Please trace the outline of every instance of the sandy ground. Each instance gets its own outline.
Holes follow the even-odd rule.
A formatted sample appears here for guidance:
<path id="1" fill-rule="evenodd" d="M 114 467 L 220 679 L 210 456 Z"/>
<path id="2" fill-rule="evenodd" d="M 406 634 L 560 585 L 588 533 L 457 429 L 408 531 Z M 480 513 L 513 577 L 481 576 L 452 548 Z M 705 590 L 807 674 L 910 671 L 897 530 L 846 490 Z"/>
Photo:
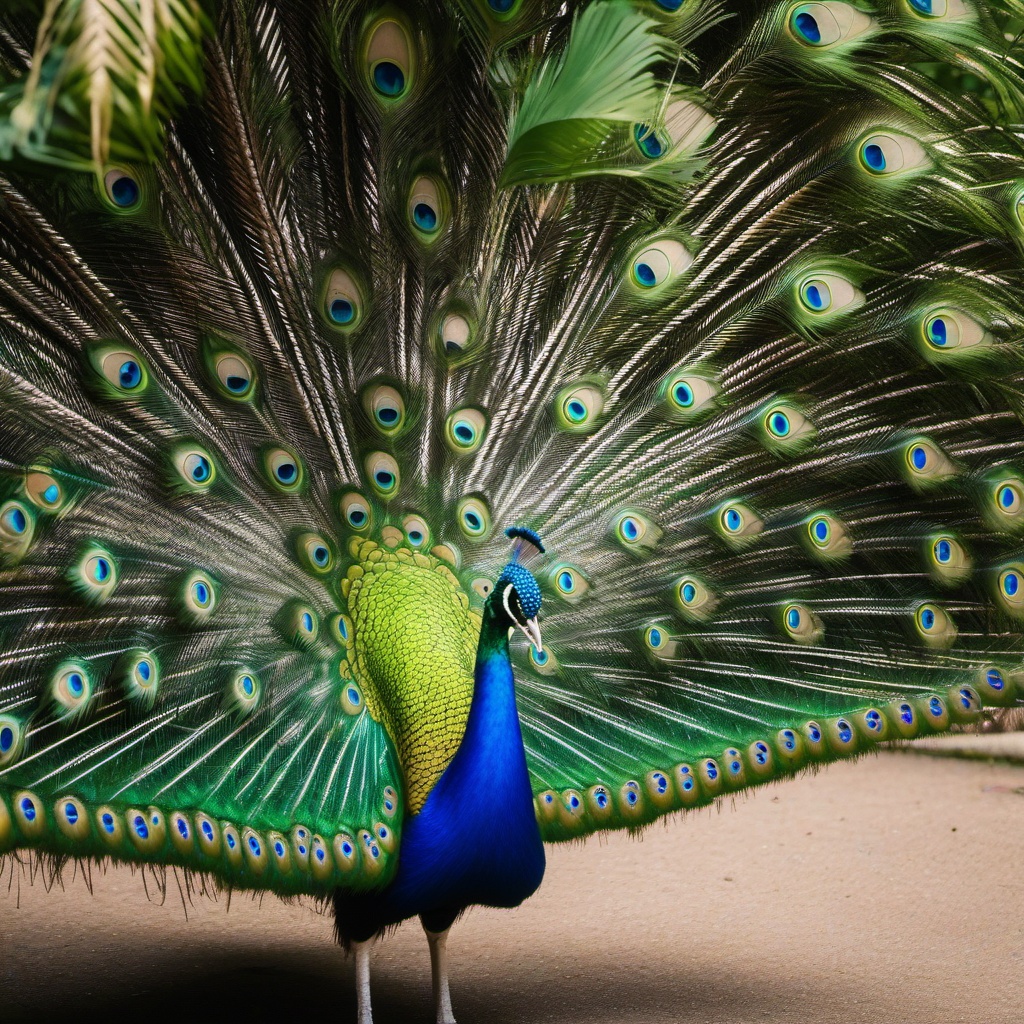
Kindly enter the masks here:
<path id="1" fill-rule="evenodd" d="M 762 791 L 737 805 L 656 826 L 639 842 L 624 836 L 551 850 L 546 881 L 537 895 L 516 912 L 474 910 L 452 931 L 453 997 L 460 1024 L 518 1022 L 828 1022 L 1019 1024 L 1024 1020 L 1024 767 L 884 754 Z M 123 869 L 96 878 L 93 897 L 79 881 L 49 893 L 24 881 L 0 892 L 0 1021 L 105 1020 L 355 1021 L 352 966 L 330 942 L 330 922 L 302 906 L 242 900 L 194 905 L 186 922 L 176 890 L 164 905 L 147 902 L 139 879 Z M 432 1021 L 428 955 L 419 928 L 409 924 L 375 951 L 373 980 L 376 1024 Z"/>

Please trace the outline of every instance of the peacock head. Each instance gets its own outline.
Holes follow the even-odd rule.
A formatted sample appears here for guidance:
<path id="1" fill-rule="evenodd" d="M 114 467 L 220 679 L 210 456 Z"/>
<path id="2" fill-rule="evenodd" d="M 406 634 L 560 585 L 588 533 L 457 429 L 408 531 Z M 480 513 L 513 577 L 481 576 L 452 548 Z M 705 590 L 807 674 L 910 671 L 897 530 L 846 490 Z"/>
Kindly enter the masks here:
<path id="1" fill-rule="evenodd" d="M 515 542 L 511 559 L 497 579 L 494 591 L 488 600 L 493 604 L 495 613 L 508 629 L 521 628 L 538 652 L 542 650 L 541 634 L 537 618 L 542 602 L 540 587 L 533 575 L 519 560 L 525 555 L 540 554 L 545 551 L 538 534 L 526 527 L 512 527 L 506 530 L 506 535 Z"/>

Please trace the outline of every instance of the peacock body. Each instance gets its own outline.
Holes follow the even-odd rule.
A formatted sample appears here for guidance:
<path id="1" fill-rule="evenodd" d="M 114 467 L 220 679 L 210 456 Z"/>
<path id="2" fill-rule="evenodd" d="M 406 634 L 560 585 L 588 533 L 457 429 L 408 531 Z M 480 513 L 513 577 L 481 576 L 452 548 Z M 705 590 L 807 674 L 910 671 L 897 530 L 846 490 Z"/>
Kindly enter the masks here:
<path id="1" fill-rule="evenodd" d="M 311 10 L 273 0 L 228 0 L 208 12 L 191 0 L 108 0 L 90 22 L 77 0 L 53 0 L 0 14 L 6 109 L 0 172 L 0 851 L 169 866 L 209 875 L 228 887 L 317 896 L 334 906 L 340 939 L 360 951 L 361 1018 L 369 1020 L 367 945 L 382 929 L 419 913 L 432 941 L 442 1020 L 449 1020 L 443 934 L 467 904 L 516 906 L 541 883 L 545 843 L 630 827 L 835 759 L 972 721 L 1020 696 L 1024 604 L 1021 261 L 1024 201 L 1017 1 L 895 0 L 747 5 L 716 0 L 600 0 L 585 6 L 490 0 L 381 5 L 343 0 Z"/>

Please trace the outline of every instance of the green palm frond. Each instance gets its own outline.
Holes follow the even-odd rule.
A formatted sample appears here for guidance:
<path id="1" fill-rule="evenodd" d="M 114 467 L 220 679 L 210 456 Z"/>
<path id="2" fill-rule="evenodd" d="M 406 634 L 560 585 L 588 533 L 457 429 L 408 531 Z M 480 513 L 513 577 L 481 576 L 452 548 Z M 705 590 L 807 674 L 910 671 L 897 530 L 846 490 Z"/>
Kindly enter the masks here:
<path id="1" fill-rule="evenodd" d="M 9 158 L 16 152 L 33 159 L 79 169 L 103 169 L 112 159 L 150 160 L 161 146 L 165 121 L 189 93 L 202 87 L 202 39 L 208 22 L 198 0 L 46 0 L 30 66 L 24 78 L 7 89 L 3 98 L 6 117 L 0 128 L 0 157 Z"/>

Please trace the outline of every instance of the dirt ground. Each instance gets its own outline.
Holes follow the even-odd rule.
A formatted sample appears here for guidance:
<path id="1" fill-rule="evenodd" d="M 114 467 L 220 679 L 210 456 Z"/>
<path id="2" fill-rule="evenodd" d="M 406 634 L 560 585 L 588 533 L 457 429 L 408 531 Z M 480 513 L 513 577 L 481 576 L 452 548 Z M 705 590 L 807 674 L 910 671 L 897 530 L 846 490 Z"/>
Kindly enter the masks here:
<path id="1" fill-rule="evenodd" d="M 769 788 L 727 807 L 654 827 L 639 841 L 623 836 L 550 850 L 547 878 L 539 893 L 516 912 L 474 910 L 452 931 L 452 997 L 460 1024 L 532 1021 L 754 1024 L 833 1022 L 1019 1024 L 1024 1020 L 1024 768 L 890 753 Z M 95 896 L 79 880 L 49 892 L 6 874 L 0 894 L 0 1020 L 293 1021 L 355 1021 L 352 965 L 331 942 L 331 923 L 304 906 L 243 899 L 196 903 L 185 916 L 175 887 L 163 905 L 147 901 L 139 878 L 120 868 L 94 878 Z M 427 947 L 417 926 L 408 925 L 376 948 L 372 970 L 376 1024 L 433 1021 Z"/>

